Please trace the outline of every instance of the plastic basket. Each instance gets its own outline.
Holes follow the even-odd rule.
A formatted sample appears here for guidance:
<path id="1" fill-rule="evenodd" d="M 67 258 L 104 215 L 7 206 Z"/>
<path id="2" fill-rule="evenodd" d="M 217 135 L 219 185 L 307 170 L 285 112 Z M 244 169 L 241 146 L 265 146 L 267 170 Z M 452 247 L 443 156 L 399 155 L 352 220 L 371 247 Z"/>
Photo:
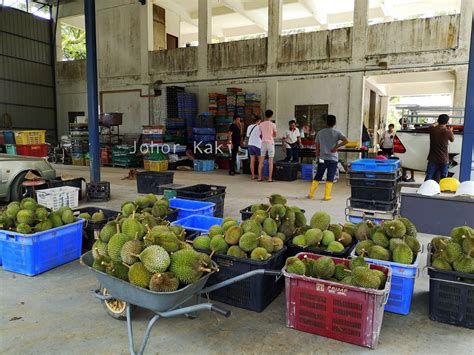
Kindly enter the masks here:
<path id="1" fill-rule="evenodd" d="M 261 312 L 280 294 L 284 287 L 283 278 L 275 278 L 275 276 L 256 275 L 212 292 L 208 295 L 211 299 L 237 307 L 252 311 Z M 213 259 L 219 267 L 219 271 L 211 276 L 206 285 L 210 286 L 251 271 L 259 269 L 272 270 L 280 270 L 284 265 L 286 258 L 286 247 L 273 254 L 269 259 L 263 261 L 259 261 L 248 259 L 243 259 L 221 254 L 216 254 Z M 195 238 L 188 238 L 189 241 Z"/>
<path id="2" fill-rule="evenodd" d="M 429 295 L 430 299 L 429 306 L 429 315 L 430 319 L 438 322 L 474 329 L 474 274 L 469 274 L 452 271 L 447 271 L 434 269 L 431 265 L 431 252 L 428 252 L 427 260 L 428 274 L 430 278 L 429 289 Z M 470 279 L 470 283 L 465 281 Z"/>
<path id="3" fill-rule="evenodd" d="M 35 234 L 27 235 L 9 231 L 0 230 L 0 243 L 2 251 L 3 270 L 23 274 L 29 276 L 33 276 L 79 258 L 81 256 L 82 230 L 83 220 L 81 219 L 74 223 Z"/>
<path id="4" fill-rule="evenodd" d="M 353 171 L 357 171 L 380 172 L 394 172 L 401 168 L 401 164 L 399 160 L 389 160 L 367 159 L 361 159 L 352 162 L 349 168 Z"/>
<path id="5" fill-rule="evenodd" d="M 275 180 L 280 181 L 287 181 L 289 182 L 297 180 L 298 173 L 299 169 L 299 164 L 297 163 L 291 163 L 279 162 L 275 164 L 274 169 L 273 176 Z"/>
<path id="6" fill-rule="evenodd" d="M 309 180 L 313 180 L 313 164 L 301 164 L 301 179 L 309 181 Z"/>
<path id="7" fill-rule="evenodd" d="M 205 184 L 196 184 L 198 185 L 187 186 L 176 189 L 177 197 L 181 198 L 196 199 L 200 200 L 212 196 L 221 194 L 226 192 L 226 186 L 211 185 Z"/>
<path id="8" fill-rule="evenodd" d="M 158 172 L 163 172 L 168 170 L 168 160 L 160 161 L 158 161 L 144 160 L 144 166 L 145 170 L 149 171 Z"/>
<path id="9" fill-rule="evenodd" d="M 178 219 L 180 219 L 193 215 L 213 216 L 215 207 L 215 203 L 208 202 L 204 202 L 192 200 L 180 199 L 177 198 L 169 200 L 169 204 L 170 208 L 175 208 L 179 210 L 178 215 Z"/>
<path id="10" fill-rule="evenodd" d="M 145 194 L 149 193 L 156 194 L 160 194 L 160 186 L 164 185 L 173 184 L 174 172 L 149 172 L 141 172 L 137 173 L 137 192 Z"/>
<path id="11" fill-rule="evenodd" d="M 1 144 L 7 145 L 9 144 L 14 145 L 15 143 L 15 136 L 13 131 L 3 131 L 2 133 L 3 139 L 3 143 Z"/>
<path id="12" fill-rule="evenodd" d="M 75 217 L 79 216 L 79 214 L 84 213 L 88 213 L 92 216 L 95 212 L 102 211 L 106 218 L 102 221 L 96 221 L 88 220 L 84 219 L 83 228 L 84 232 L 82 242 L 82 247 L 83 251 L 87 251 L 91 250 L 92 246 L 96 239 L 95 236 L 96 231 L 99 232 L 107 222 L 111 220 L 116 219 L 120 212 L 101 208 L 93 207 L 84 207 L 77 209 L 73 210 Z"/>
<path id="13" fill-rule="evenodd" d="M 214 169 L 214 160 L 194 160 L 194 171 L 202 172 L 206 172 L 213 171 Z"/>
<path id="14" fill-rule="evenodd" d="M 398 205 L 398 199 L 396 198 L 393 200 L 388 202 L 382 201 L 369 200 L 365 200 L 350 198 L 350 207 L 357 209 L 363 209 L 373 211 L 381 211 L 385 212 L 392 211 L 396 209 Z"/>
<path id="15" fill-rule="evenodd" d="M 53 210 L 57 210 L 62 207 L 67 207 L 74 208 L 78 207 L 79 201 L 79 193 L 80 189 L 76 187 L 66 186 L 60 187 L 40 190 L 36 191 L 37 203 Z"/>
<path id="16" fill-rule="evenodd" d="M 355 199 L 362 200 L 366 200 L 384 202 L 392 202 L 397 197 L 398 193 L 396 187 L 386 188 L 368 187 L 356 186 L 351 186 L 351 197 Z"/>
<path id="17" fill-rule="evenodd" d="M 48 156 L 48 145 L 44 144 L 19 145 L 17 143 L 16 147 L 16 151 L 18 155 L 26 156 L 39 157 L 43 158 Z"/>
<path id="18" fill-rule="evenodd" d="M 208 230 L 214 225 L 221 225 L 223 220 L 222 218 L 213 217 L 198 215 L 192 215 L 184 218 L 179 219 L 172 223 L 172 225 L 178 225 L 188 230 L 195 231 L 207 234 Z"/>
<path id="19" fill-rule="evenodd" d="M 81 177 L 77 178 L 74 178 L 63 180 L 60 177 L 56 180 L 51 180 L 47 182 L 47 184 L 48 188 L 52 188 L 64 186 L 70 186 L 79 188 L 79 200 L 83 199 L 82 198 L 82 183 L 85 182 L 85 179 Z"/>
<path id="20" fill-rule="evenodd" d="M 377 180 L 388 180 L 392 181 L 401 179 L 401 170 L 398 170 L 394 172 L 381 172 L 359 171 L 349 171 L 349 177 L 352 185 L 353 180 L 361 180 L 363 179 L 372 181 Z M 378 186 L 381 187 L 389 187 L 387 186 Z"/>
<path id="21" fill-rule="evenodd" d="M 383 309 L 389 293 L 392 278 L 390 269 L 379 265 L 371 265 L 371 268 L 383 271 L 387 276 L 387 281 L 383 290 L 366 289 L 348 285 L 287 273 L 284 269 L 287 312 L 287 326 L 302 331 L 331 338 L 345 342 L 375 349 L 378 343 L 384 313 Z M 297 255 L 301 259 L 307 257 L 318 260 L 321 256 L 309 253 L 301 253 Z M 336 264 L 344 264 L 349 266 L 349 259 L 332 258 Z"/>
<path id="22" fill-rule="evenodd" d="M 405 315 L 409 314 L 414 289 L 415 279 L 417 276 L 417 270 L 420 256 L 419 252 L 414 263 L 410 265 L 395 263 L 395 262 L 364 258 L 369 263 L 389 267 L 392 271 L 392 284 L 389 297 L 384 310 L 394 313 Z M 355 249 L 351 256 L 356 257 Z"/>
<path id="23" fill-rule="evenodd" d="M 6 153 L 9 155 L 15 155 L 17 154 L 16 149 L 16 145 L 12 144 L 7 144 L 5 145 L 6 151 Z"/>
<path id="24" fill-rule="evenodd" d="M 45 144 L 45 137 L 46 131 L 44 130 L 26 130 L 22 131 L 14 131 L 15 137 L 15 141 L 17 145 L 38 145 Z"/>

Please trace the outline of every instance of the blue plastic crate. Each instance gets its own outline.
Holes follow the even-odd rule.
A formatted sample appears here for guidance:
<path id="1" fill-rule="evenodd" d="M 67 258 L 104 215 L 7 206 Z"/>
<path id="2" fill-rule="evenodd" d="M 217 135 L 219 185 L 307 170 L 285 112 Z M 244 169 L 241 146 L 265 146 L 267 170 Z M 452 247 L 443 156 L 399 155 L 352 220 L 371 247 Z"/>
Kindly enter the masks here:
<path id="1" fill-rule="evenodd" d="M 206 135 L 202 134 L 193 134 L 192 136 L 195 142 L 214 142 L 216 141 L 216 137 L 215 134 Z"/>
<path id="2" fill-rule="evenodd" d="M 264 161 L 263 172 L 263 176 L 265 177 L 269 177 L 269 164 L 268 160 L 266 160 Z"/>
<path id="3" fill-rule="evenodd" d="M 214 160 L 194 160 L 194 171 L 203 172 L 213 171 L 214 169 Z"/>
<path id="4" fill-rule="evenodd" d="M 177 225 L 181 226 L 187 230 L 196 231 L 202 233 L 207 233 L 210 228 L 214 225 L 221 225 L 223 220 L 222 218 L 213 217 L 198 215 L 192 215 L 181 219 L 177 220 L 171 224 L 173 225 Z"/>
<path id="5" fill-rule="evenodd" d="M 392 282 L 389 297 L 385 307 L 385 311 L 405 315 L 409 314 L 414 289 L 415 279 L 417 276 L 417 270 L 420 256 L 419 252 L 414 263 L 410 265 L 395 263 L 396 262 L 385 261 L 367 258 L 364 258 L 368 263 L 390 267 L 392 271 Z M 356 256 L 354 248 L 352 256 Z"/>
<path id="6" fill-rule="evenodd" d="M 23 274 L 29 276 L 33 276 L 74 260 L 81 256 L 82 244 L 83 220 L 79 219 L 74 223 L 39 233 L 27 235 L 9 231 L 0 230 L 0 241 L 2 252 L 3 269 L 7 271 Z"/>
<path id="7" fill-rule="evenodd" d="M 214 216 L 215 203 L 209 202 L 202 202 L 193 200 L 179 199 L 170 199 L 170 208 L 175 208 L 179 210 L 177 220 L 190 216 L 195 215 L 200 215 L 212 217 Z"/>
<path id="8" fill-rule="evenodd" d="M 301 164 L 301 179 L 304 180 L 313 180 L 313 164 Z"/>
<path id="9" fill-rule="evenodd" d="M 353 171 L 357 171 L 378 172 L 394 172 L 401 168 L 401 164 L 399 160 L 388 160 L 366 159 L 361 159 L 352 162 L 349 168 Z"/>
<path id="10" fill-rule="evenodd" d="M 4 144 L 9 145 L 14 145 L 15 143 L 15 136 L 13 131 L 3 131 L 4 140 Z"/>

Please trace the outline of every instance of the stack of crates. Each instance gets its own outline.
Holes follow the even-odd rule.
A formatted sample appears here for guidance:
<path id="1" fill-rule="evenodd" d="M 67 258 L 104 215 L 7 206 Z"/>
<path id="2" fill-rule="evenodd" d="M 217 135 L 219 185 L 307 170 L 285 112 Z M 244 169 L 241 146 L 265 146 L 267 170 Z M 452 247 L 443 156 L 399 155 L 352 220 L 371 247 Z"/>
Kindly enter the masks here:
<path id="1" fill-rule="evenodd" d="M 11 155 L 16 155 L 15 136 L 14 132 L 6 130 L 7 131 L 4 131 L 0 132 L 0 151 L 1 153 L 5 153 Z"/>
<path id="2" fill-rule="evenodd" d="M 117 145 L 112 148 L 112 166 L 119 166 L 128 168 L 131 167 L 139 167 L 139 160 L 136 154 L 133 153 L 135 147 L 128 145 Z"/>
<path id="3" fill-rule="evenodd" d="M 142 140 L 143 144 L 159 144 L 164 142 L 164 128 L 161 126 L 143 126 L 142 133 Z"/>
<path id="4" fill-rule="evenodd" d="M 351 187 L 351 196 L 348 201 L 349 210 L 348 215 L 350 221 L 356 223 L 361 221 L 357 219 L 352 221 L 351 216 L 351 210 L 360 211 L 377 212 L 393 217 L 385 219 L 391 219 L 397 214 L 400 188 L 399 184 L 401 180 L 401 166 L 399 160 L 389 160 L 361 159 L 351 163 L 349 174 L 349 179 Z"/>
<path id="5" fill-rule="evenodd" d="M 178 93 L 178 117 L 185 120 L 186 124 L 187 132 L 188 139 L 192 137 L 192 131 L 196 117 L 197 113 L 197 104 L 196 95 L 191 93 L 181 92 L 183 93 Z"/>
<path id="6" fill-rule="evenodd" d="M 15 140 L 16 146 L 16 153 L 19 155 L 26 156 L 39 157 L 44 158 L 48 156 L 48 147 L 45 140 L 46 130 L 25 130 L 23 131 L 14 131 Z"/>

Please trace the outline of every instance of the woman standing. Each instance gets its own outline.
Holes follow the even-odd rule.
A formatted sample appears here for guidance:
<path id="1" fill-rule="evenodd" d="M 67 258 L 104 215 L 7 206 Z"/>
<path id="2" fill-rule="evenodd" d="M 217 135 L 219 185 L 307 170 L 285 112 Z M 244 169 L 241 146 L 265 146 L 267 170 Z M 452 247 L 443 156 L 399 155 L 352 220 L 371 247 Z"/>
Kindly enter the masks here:
<path id="1" fill-rule="evenodd" d="M 252 179 L 257 179 L 258 172 L 255 171 L 255 165 L 256 159 L 260 156 L 261 148 L 261 132 L 259 126 L 261 122 L 261 118 L 259 116 L 255 116 L 254 123 L 247 128 L 246 135 L 248 139 L 248 153 L 250 157 L 250 167 Z"/>

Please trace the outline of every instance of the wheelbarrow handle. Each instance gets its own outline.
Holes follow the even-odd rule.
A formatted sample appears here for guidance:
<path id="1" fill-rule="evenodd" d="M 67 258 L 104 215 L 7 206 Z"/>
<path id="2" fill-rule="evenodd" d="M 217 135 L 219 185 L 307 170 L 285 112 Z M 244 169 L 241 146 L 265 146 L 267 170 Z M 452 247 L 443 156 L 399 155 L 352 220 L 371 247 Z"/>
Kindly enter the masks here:
<path id="1" fill-rule="evenodd" d="M 111 295 L 104 295 L 99 291 L 101 290 L 95 290 L 94 293 L 94 297 L 95 297 L 102 301 L 106 301 L 114 299 L 115 298 Z"/>
<path id="2" fill-rule="evenodd" d="M 227 318 L 231 316 L 231 311 L 220 308 L 220 307 L 213 304 L 212 303 L 211 310 L 212 311 Z"/>

